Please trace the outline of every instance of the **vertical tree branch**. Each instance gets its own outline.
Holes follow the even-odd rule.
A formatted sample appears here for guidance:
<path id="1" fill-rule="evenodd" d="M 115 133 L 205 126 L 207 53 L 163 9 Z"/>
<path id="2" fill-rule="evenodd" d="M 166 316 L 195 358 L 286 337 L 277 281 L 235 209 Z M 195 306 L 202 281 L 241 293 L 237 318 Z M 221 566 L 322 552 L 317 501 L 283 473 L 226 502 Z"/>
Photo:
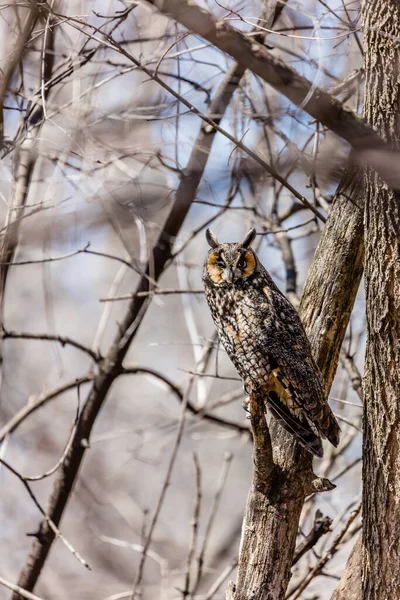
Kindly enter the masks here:
<path id="1" fill-rule="evenodd" d="M 313 349 L 314 356 L 325 379 L 327 396 L 331 387 L 338 363 L 340 350 L 363 272 L 364 247 L 363 242 L 363 207 L 364 201 L 362 183 L 362 173 L 351 166 L 351 156 L 350 163 L 340 183 L 334 199 L 331 211 L 315 253 L 301 301 L 300 313 Z"/>
<path id="2" fill-rule="evenodd" d="M 0 256 L 0 324 L 3 325 L 4 300 L 7 277 L 18 245 L 18 239 L 20 220 L 23 215 L 23 210 L 27 201 L 32 174 L 36 163 L 36 155 L 33 149 L 41 127 L 36 123 L 41 122 L 43 114 L 43 101 L 48 97 L 49 88 L 44 88 L 43 97 L 27 110 L 29 110 L 25 125 L 29 130 L 26 137 L 16 152 L 16 164 L 15 189 L 8 208 L 5 225 L 5 230 L 1 237 Z M 54 63 L 54 32 L 52 28 L 53 21 L 50 17 L 45 27 L 48 28 L 43 38 L 43 59 L 42 86 L 50 79 Z M 35 2 L 29 15 L 22 37 L 25 44 L 35 24 L 38 13 Z M 0 361 L 2 358 L 2 347 L 0 347 Z M 24 45 L 20 50 L 23 51 Z"/>
<path id="3" fill-rule="evenodd" d="M 3 109 L 4 99 L 8 89 L 12 77 L 16 67 L 20 61 L 25 51 L 26 44 L 29 39 L 35 25 L 39 12 L 36 0 L 31 0 L 31 6 L 25 15 L 25 20 L 19 33 L 16 37 L 14 46 L 9 55 L 9 61 L 6 69 L 0 71 L 0 149 L 2 149 L 4 144 L 4 120 Z M 14 10 L 19 10 L 18 5 Z"/>

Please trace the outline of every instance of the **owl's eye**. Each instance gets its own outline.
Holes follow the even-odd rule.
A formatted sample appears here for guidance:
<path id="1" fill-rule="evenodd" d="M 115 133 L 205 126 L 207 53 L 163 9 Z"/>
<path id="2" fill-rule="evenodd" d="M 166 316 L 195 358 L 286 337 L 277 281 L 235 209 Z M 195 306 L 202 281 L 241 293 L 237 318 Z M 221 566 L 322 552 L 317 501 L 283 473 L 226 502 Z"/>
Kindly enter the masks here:
<path id="1" fill-rule="evenodd" d="M 222 259 L 218 259 L 216 262 L 216 264 L 219 268 L 224 269 L 226 267 L 225 263 Z"/>
<path id="2" fill-rule="evenodd" d="M 237 264 L 238 268 L 243 269 L 247 266 L 247 263 L 245 259 L 240 259 Z"/>

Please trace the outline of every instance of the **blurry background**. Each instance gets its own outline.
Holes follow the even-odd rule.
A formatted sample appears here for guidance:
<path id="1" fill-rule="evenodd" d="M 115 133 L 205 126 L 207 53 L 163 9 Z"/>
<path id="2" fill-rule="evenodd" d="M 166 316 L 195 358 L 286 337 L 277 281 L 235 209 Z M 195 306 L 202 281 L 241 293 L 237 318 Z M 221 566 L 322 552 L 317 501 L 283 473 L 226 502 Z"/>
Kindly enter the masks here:
<path id="1" fill-rule="evenodd" d="M 2 319 L 9 336 L 1 344 L 1 457 L 22 475 L 42 476 L 56 465 L 68 444 L 78 405 L 84 403 L 96 366 L 90 355 L 56 339 L 64 336 L 106 356 L 167 215 L 191 153 L 200 150 L 209 132 L 195 145 L 203 121 L 132 62 L 130 55 L 204 113 L 233 61 L 147 4 L 128 1 L 52 1 L 49 9 L 34 11 L 29 1 L 0 4 L 1 88 L 3 131 L 0 177 L 2 261 L 1 281 Z M 174 257 L 159 280 L 159 289 L 171 292 L 155 294 L 123 364 L 149 370 L 117 378 L 97 420 L 80 475 L 59 529 L 93 569 L 88 572 L 60 541 L 56 540 L 35 592 L 46 600 L 129 598 L 155 509 L 160 506 L 140 587 L 144 600 L 183 598 L 189 572 L 190 597 L 222 599 L 237 556 L 243 511 L 251 475 L 251 448 L 241 383 L 217 340 L 201 289 L 202 266 L 207 250 L 204 232 L 209 225 L 221 240 L 237 241 L 254 225 L 260 235 L 256 242 L 261 260 L 293 302 L 300 296 L 323 224 L 281 185 L 224 136 L 216 134 L 197 193 L 174 245 Z M 235 1 L 226 4 L 207 2 L 203 6 L 246 32 L 258 23 L 273 53 L 360 113 L 362 101 L 362 54 L 358 0 L 282 2 L 272 20 L 263 2 Z M 222 118 L 221 127 L 254 150 L 326 217 L 349 151 L 344 143 L 252 74 L 244 74 Z M 350 384 L 348 368 L 339 367 L 330 402 L 344 431 L 338 452 L 327 445 L 324 459 L 315 461 L 315 471 L 338 484 L 334 491 L 316 496 L 306 503 L 298 541 L 311 530 L 316 509 L 333 519 L 332 530 L 296 565 L 291 586 L 295 586 L 329 544 L 356 503 L 360 492 L 360 400 Z M 0 473 L 0 576 L 16 582 L 42 516 L 17 477 L 3 467 Z M 344 544 L 321 576 L 314 579 L 301 597 L 305 599 L 330 599 L 352 544 Z M 344 347 L 352 366 L 361 368 L 365 336 L 363 296 L 359 294 Z M 45 506 L 57 472 L 30 483 L 38 500 Z M 159 503 L 177 436 L 178 423 L 186 420 L 164 500 Z M 44 405 L 11 427 L 10 422 L 24 408 L 41 399 Z M 181 395 L 187 390 L 192 411 L 181 412 Z M 47 335 L 45 340 L 23 339 L 11 333 Z M 0 587 L 0 598 L 9 598 L 12 592 Z"/>

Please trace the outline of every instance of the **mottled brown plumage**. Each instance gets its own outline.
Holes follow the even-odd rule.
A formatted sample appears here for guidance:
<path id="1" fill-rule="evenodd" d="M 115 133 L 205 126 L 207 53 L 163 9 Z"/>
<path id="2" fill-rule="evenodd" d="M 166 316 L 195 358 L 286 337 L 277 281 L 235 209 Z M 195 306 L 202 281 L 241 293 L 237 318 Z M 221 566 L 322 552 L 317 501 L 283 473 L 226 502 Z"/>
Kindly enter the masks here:
<path id="1" fill-rule="evenodd" d="M 207 241 L 211 247 L 205 263 L 203 277 L 207 301 L 220 338 L 223 345 L 243 381 L 246 392 L 256 391 L 264 395 L 267 404 L 273 415 L 285 429 L 295 436 L 303 446 L 317 456 L 323 456 L 321 437 L 326 437 L 333 445 L 338 446 L 340 429 L 324 396 L 323 379 L 313 359 L 310 344 L 296 310 L 276 286 L 254 252 L 250 247 L 255 237 L 255 229 L 249 232 L 242 243 L 219 243 L 213 234 L 207 229 Z"/>

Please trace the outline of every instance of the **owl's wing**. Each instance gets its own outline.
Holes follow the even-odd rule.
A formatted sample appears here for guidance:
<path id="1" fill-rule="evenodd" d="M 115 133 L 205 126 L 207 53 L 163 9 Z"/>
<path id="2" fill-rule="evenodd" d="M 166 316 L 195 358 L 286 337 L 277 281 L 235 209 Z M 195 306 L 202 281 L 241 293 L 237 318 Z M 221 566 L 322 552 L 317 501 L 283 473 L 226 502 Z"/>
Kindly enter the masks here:
<path id="1" fill-rule="evenodd" d="M 280 412 L 280 419 L 284 419 L 288 414 L 297 421 L 303 416 L 313 425 L 322 436 L 327 438 L 336 447 L 339 442 L 340 428 L 325 398 L 322 378 L 318 368 L 313 359 L 310 344 L 300 319 L 295 309 L 279 291 L 266 288 L 264 293 L 268 295 L 270 309 L 264 318 L 263 337 L 264 351 L 268 356 L 272 369 L 270 384 L 269 402 L 275 412 Z M 282 406 L 277 408 L 277 399 Z"/>
<path id="2" fill-rule="evenodd" d="M 300 444 L 317 457 L 323 457 L 323 449 L 321 439 L 315 427 L 307 419 L 303 414 L 298 414 L 289 408 L 284 398 L 274 391 L 268 392 L 267 404 L 269 409 L 274 417 L 284 429 L 297 438 Z"/>

